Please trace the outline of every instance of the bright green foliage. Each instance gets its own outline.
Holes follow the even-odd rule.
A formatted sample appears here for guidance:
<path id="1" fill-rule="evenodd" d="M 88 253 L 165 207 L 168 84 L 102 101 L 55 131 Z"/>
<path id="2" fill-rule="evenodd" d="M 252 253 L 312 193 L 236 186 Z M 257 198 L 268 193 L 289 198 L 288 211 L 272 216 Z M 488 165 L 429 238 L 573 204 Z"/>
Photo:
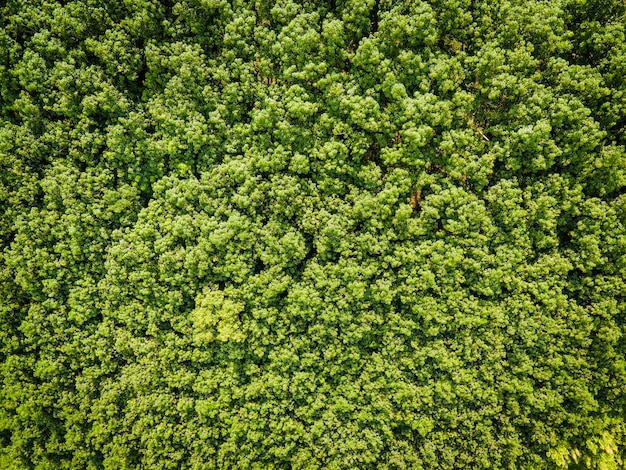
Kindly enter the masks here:
<path id="1" fill-rule="evenodd" d="M 298 0 L 71 0 L 7 0 L 0 9 L 0 467 L 18 469 L 215 469 L 220 468 L 377 469 L 619 469 L 626 465 L 626 8 L 623 0 L 490 1 Z"/>

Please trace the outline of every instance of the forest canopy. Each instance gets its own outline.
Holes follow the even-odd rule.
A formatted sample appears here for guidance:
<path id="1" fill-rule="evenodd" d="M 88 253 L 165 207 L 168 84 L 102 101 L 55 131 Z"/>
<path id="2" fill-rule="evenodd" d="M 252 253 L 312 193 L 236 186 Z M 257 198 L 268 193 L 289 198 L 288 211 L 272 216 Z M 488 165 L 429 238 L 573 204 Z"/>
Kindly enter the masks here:
<path id="1" fill-rule="evenodd" d="M 619 0 L 5 0 L 0 7 L 0 467 L 12 469 L 538 469 L 625 468 L 626 449 L 626 2 Z"/>

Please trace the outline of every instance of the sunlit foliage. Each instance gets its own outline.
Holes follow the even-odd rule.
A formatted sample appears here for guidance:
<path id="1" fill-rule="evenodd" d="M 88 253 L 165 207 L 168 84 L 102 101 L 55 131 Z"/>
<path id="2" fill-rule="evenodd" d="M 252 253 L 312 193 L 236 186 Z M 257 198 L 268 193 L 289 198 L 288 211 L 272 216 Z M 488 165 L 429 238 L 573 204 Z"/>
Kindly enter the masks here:
<path id="1" fill-rule="evenodd" d="M 0 466 L 16 469 L 356 469 L 476 469 L 623 468 L 626 461 L 626 4 L 623 0 L 325 0 L 128 0 L 6 0 L 0 10 Z"/>

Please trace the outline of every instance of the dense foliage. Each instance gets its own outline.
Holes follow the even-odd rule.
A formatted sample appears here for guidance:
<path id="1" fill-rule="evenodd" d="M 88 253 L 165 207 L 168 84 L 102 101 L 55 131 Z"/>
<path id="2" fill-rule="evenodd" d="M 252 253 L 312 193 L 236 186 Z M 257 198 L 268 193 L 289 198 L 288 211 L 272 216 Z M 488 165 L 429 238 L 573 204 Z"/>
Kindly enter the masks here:
<path id="1" fill-rule="evenodd" d="M 336 469 L 623 468 L 626 437 L 626 3 L 622 0 L 274 0 L 5 0 L 0 13 L 0 464 L 9 468 L 161 469 L 268 468 Z"/>

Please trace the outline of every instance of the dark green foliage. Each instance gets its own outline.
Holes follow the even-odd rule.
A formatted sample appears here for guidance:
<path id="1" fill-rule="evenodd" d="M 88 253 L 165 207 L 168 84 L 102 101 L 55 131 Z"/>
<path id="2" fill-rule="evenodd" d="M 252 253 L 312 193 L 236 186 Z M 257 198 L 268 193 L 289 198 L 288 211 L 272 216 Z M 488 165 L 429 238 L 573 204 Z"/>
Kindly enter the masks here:
<path id="1" fill-rule="evenodd" d="M 296 0 L 49 1 L 7 0 L 0 8 L 0 467 L 18 469 L 125 469 L 300 468 L 313 469 L 622 468 L 626 461 L 626 7 L 623 1 L 489 1 Z"/>

